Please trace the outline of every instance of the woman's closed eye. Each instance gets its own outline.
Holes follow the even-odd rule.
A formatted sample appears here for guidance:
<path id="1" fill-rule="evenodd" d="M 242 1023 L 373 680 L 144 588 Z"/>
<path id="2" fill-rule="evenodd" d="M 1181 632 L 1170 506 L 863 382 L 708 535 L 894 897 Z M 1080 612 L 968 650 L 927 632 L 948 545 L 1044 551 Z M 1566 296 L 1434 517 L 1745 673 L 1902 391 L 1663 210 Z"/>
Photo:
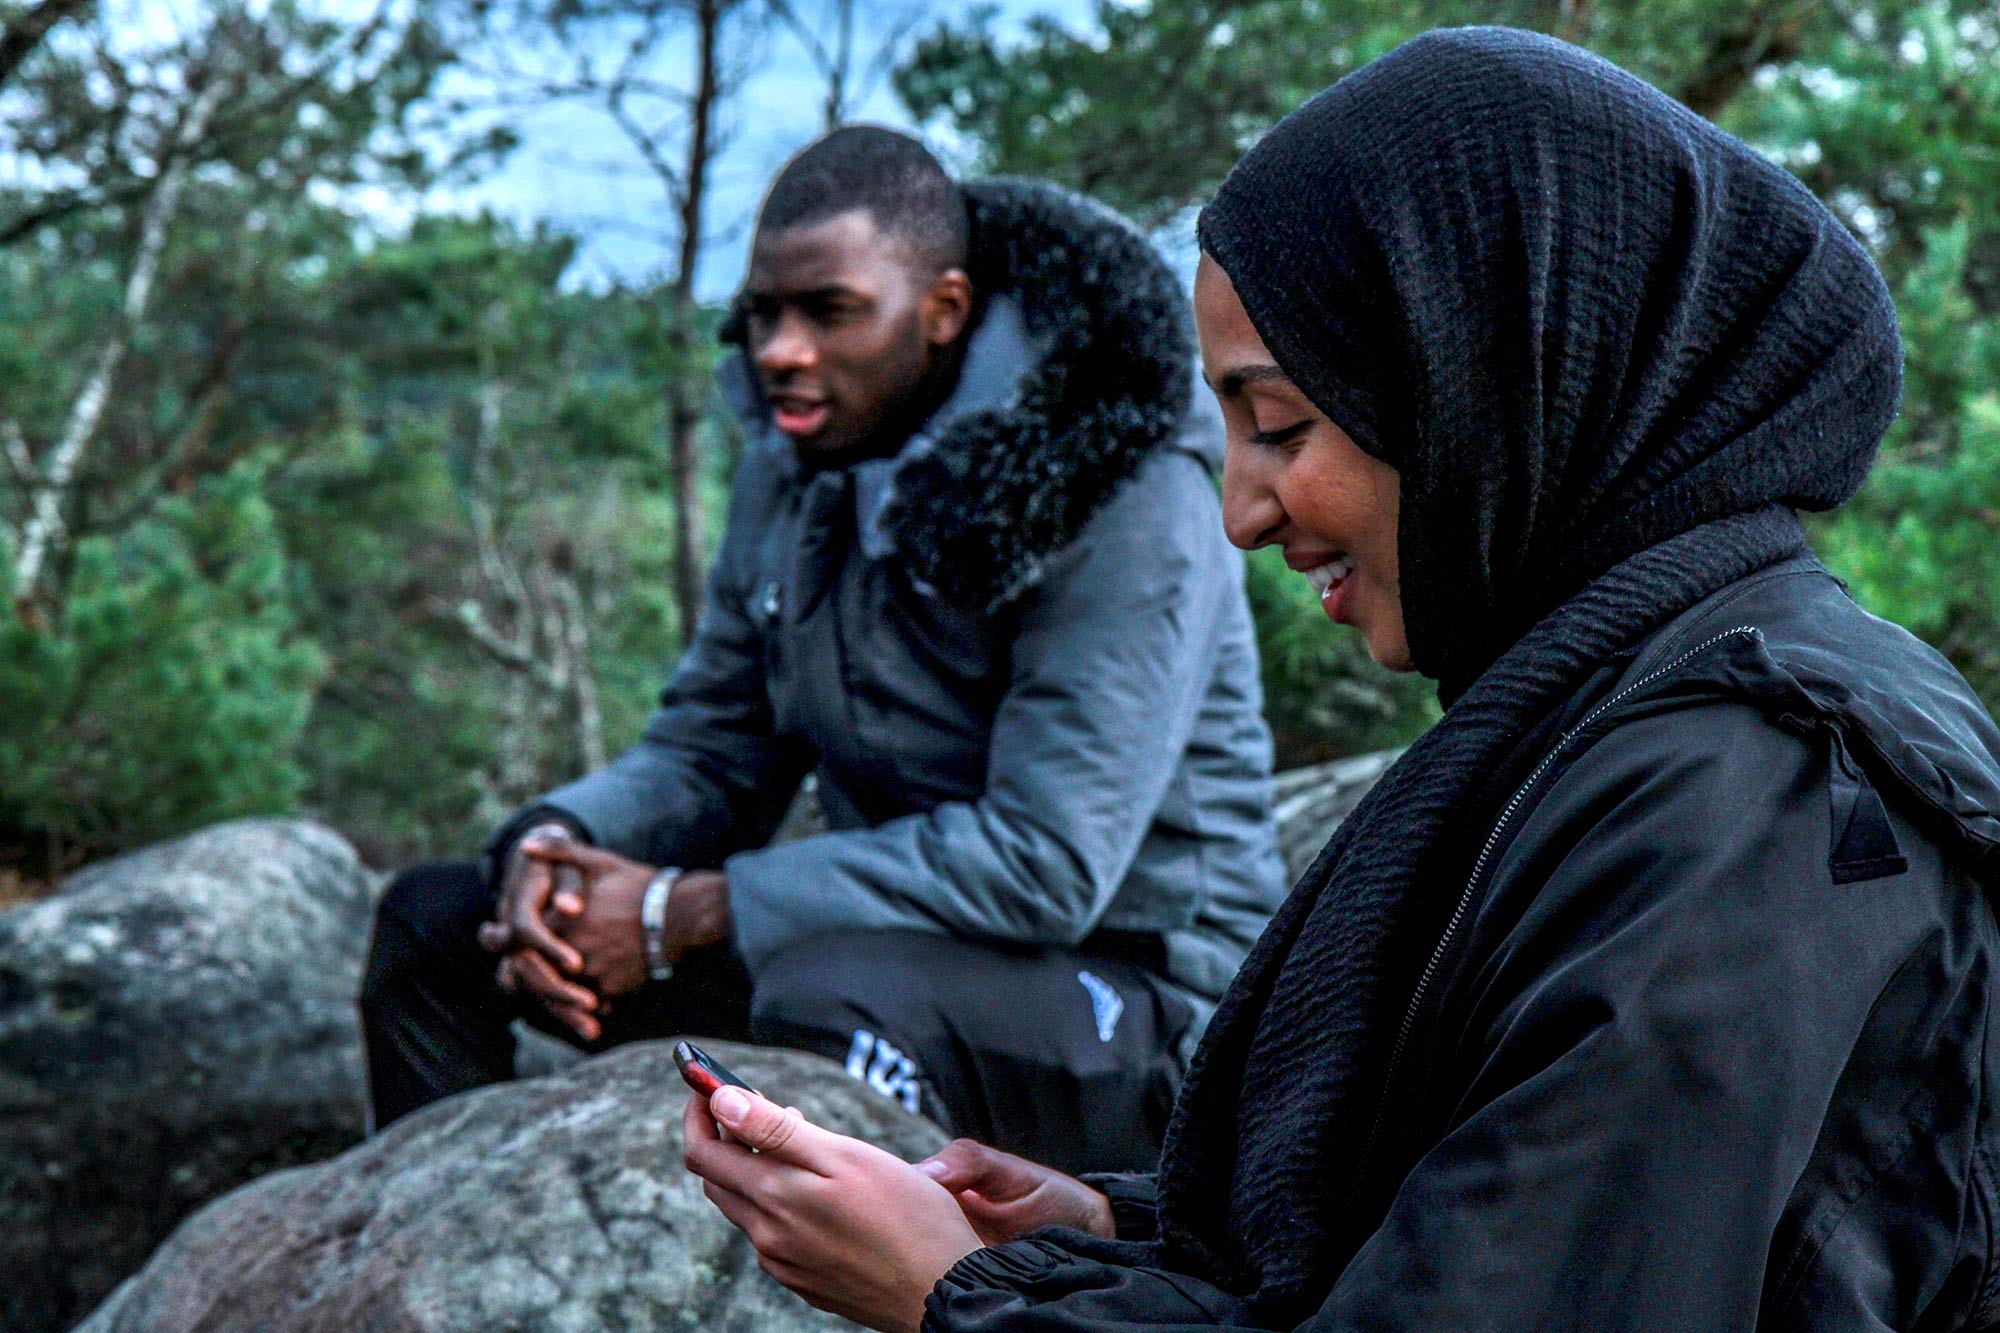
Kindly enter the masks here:
<path id="1" fill-rule="evenodd" d="M 1251 444 L 1264 447 L 1278 447 L 1294 441 L 1312 424 L 1312 418 L 1303 418 L 1285 426 L 1255 432 L 1248 438 Z"/>

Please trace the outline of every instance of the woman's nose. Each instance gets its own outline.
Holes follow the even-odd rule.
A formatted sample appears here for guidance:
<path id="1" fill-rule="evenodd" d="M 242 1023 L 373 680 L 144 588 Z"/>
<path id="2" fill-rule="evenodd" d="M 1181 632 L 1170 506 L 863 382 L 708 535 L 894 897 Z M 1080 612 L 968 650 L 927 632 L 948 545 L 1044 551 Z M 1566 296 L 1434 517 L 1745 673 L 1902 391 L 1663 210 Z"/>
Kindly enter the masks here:
<path id="1" fill-rule="evenodd" d="M 1232 544 L 1247 550 L 1270 544 L 1285 520 L 1283 509 L 1258 462 L 1246 456 L 1245 447 L 1231 442 L 1225 452 L 1222 488 L 1222 510 L 1225 533 Z"/>

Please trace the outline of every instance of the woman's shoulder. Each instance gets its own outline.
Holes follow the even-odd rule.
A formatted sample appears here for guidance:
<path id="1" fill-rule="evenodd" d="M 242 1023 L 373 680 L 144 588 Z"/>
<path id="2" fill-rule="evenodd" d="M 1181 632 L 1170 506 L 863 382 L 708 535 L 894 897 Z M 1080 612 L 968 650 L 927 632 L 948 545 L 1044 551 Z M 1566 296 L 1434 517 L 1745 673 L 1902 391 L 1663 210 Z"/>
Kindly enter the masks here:
<path id="1" fill-rule="evenodd" d="M 1964 930 L 1991 915 L 1968 910 L 2000 874 L 2000 733 L 1950 664 L 1899 628 L 1867 615 L 1816 562 L 1803 559 L 1733 585 L 1657 633 L 1542 754 L 1489 835 L 1491 884 L 1480 894 L 1488 937 L 1565 918 L 1567 896 L 1583 895 L 1600 930 L 1643 917 L 1669 949 L 1679 933 L 1726 948 L 1722 922 L 1747 949 L 1824 935 L 1826 948 L 1860 948 L 1888 968 L 1949 920 Z"/>
<path id="2" fill-rule="evenodd" d="M 1630 656 L 1621 672 L 1573 711 L 1578 720 L 1552 743 L 1522 804 L 1535 808 L 1560 791 L 1573 799 L 1652 775 L 1647 798 L 1719 828 L 1771 829 L 1812 811 L 1783 798 L 1801 785 L 1821 788 L 1838 826 L 1831 830 L 1830 873 L 1836 883 L 1863 878 L 1877 861 L 1894 861 L 1881 824 L 1884 808 L 1907 817 L 1980 878 L 2000 881 L 2000 729 L 1969 685 L 1941 654 L 1899 626 L 1871 615 L 1816 560 L 1804 556 L 1735 582 L 1671 621 Z"/>

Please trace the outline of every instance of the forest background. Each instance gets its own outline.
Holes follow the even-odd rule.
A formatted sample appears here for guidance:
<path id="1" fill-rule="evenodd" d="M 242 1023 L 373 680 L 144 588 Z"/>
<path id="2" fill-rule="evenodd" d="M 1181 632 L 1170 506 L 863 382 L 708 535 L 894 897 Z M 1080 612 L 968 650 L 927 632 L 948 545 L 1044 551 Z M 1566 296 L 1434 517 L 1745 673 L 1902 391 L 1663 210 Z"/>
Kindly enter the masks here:
<path id="1" fill-rule="evenodd" d="M 377 865 L 466 851 L 516 802 L 610 755 L 636 734 L 695 610 L 740 440 L 713 393 L 718 257 L 739 249 L 755 197 L 717 185 L 721 155 L 772 117 L 777 86 L 805 137 L 886 99 L 964 172 L 1017 172 L 1059 180 L 1128 212 L 1186 269 L 1192 212 L 1261 129 L 1344 72 L 1431 25 L 1497 21 L 1561 34 L 1629 67 L 1793 170 L 1862 238 L 1890 277 L 1908 342 L 1905 407 L 1862 498 L 1812 527 L 1819 548 L 1867 606 L 1918 631 L 2000 704 L 2000 14 L 1990 0 L 1494 0 L 1076 0 L 1067 14 L 798 0 L 0 0 L 0 581 L 0 899 L 28 896 L 79 862 L 240 814 L 308 813 L 338 827 Z M 1375 671 L 1268 551 L 1247 562 L 1281 763 L 1307 762 L 1408 740 L 1436 713 L 1424 683 Z M 603 171 L 605 214 L 477 206 L 481 185 L 515 172 L 554 112 L 578 146 L 566 168 Z"/>

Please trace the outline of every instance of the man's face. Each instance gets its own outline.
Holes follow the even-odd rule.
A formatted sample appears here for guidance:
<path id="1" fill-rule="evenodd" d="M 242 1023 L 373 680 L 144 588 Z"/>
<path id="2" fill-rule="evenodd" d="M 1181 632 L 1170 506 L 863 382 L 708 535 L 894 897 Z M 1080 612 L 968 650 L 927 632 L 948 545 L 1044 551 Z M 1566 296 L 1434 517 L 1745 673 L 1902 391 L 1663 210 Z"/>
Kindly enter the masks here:
<path id="1" fill-rule="evenodd" d="M 777 427 L 803 452 L 831 458 L 876 444 L 885 429 L 907 429 L 934 360 L 963 331 L 970 308 L 970 288 L 960 270 L 927 273 L 898 238 L 882 233 L 868 211 L 855 210 L 824 220 L 773 231 L 760 229 L 754 243 L 744 293 L 749 355 Z"/>

